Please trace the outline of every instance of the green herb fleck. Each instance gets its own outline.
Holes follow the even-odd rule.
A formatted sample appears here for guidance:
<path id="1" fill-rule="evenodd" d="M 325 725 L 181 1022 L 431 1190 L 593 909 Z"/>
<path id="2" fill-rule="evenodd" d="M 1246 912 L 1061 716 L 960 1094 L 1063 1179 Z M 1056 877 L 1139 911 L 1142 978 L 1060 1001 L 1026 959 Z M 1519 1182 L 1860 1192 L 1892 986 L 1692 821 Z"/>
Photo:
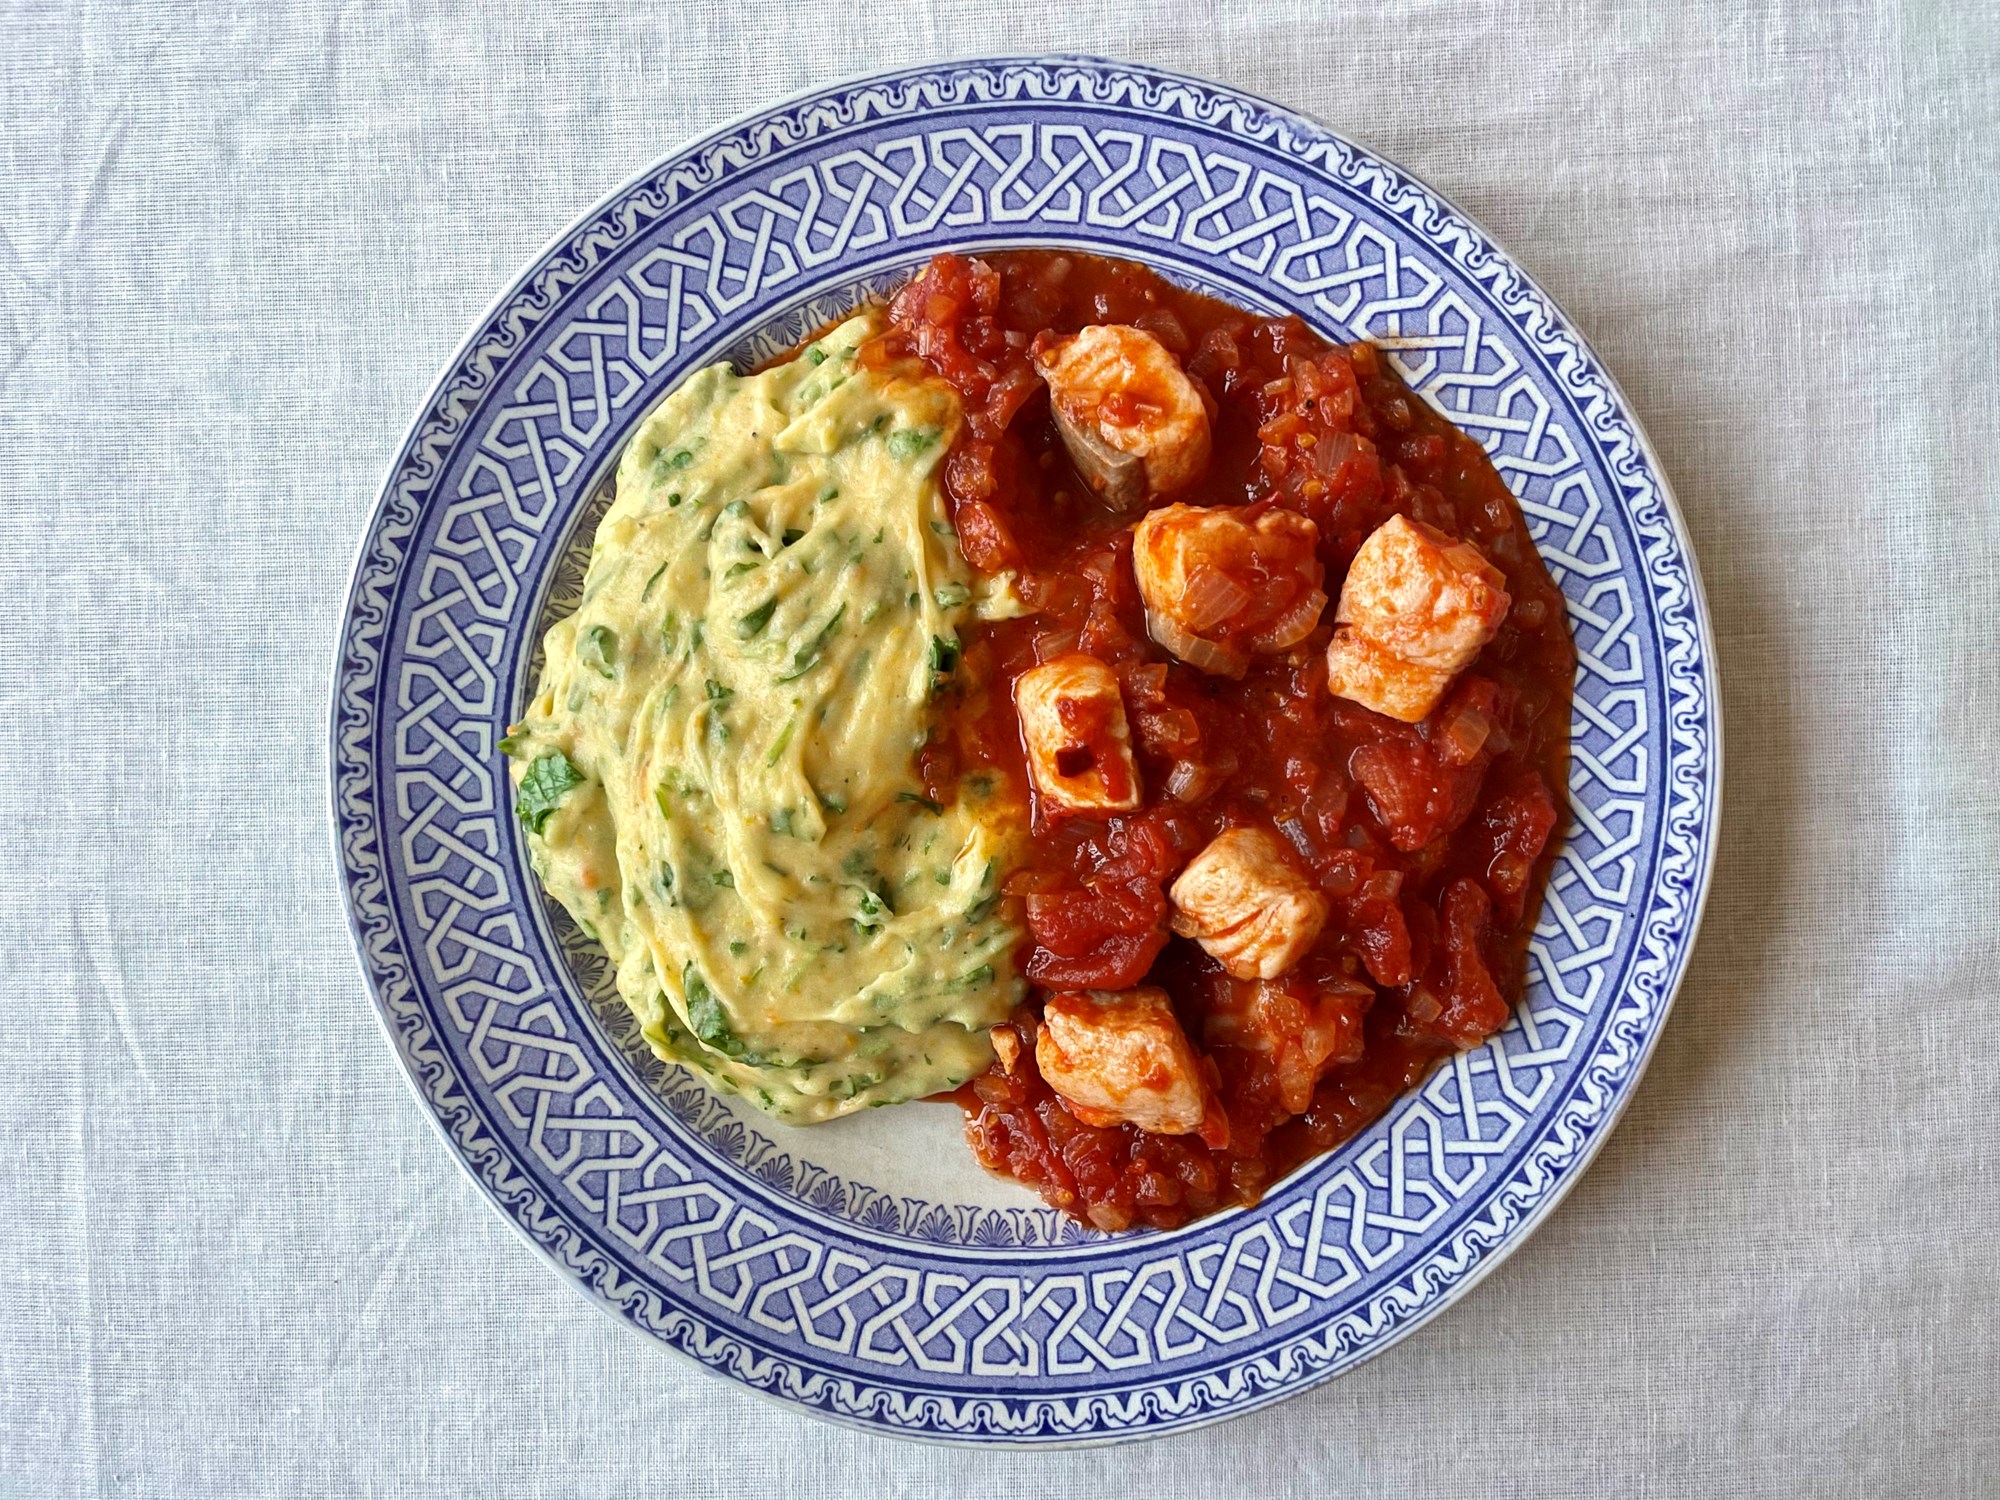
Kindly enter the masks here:
<path id="1" fill-rule="evenodd" d="M 884 894 L 863 888 L 858 895 L 858 917 L 853 920 L 856 929 L 865 934 L 881 930 L 889 916 L 894 914 Z"/>
<path id="2" fill-rule="evenodd" d="M 929 669 L 939 678 L 949 677 L 955 669 L 960 658 L 960 647 L 957 641 L 934 636 L 931 641 L 928 656 Z"/>
<path id="3" fill-rule="evenodd" d="M 584 782 L 584 776 L 559 749 L 540 756 L 529 767 L 520 785 L 516 802 L 517 815 L 528 830 L 538 835 L 543 832 L 548 819 L 572 790 Z"/>
<path id="4" fill-rule="evenodd" d="M 683 977 L 688 1021 L 697 1038 L 712 1049 L 732 1057 L 742 1056 L 743 1045 L 733 1032 L 721 1003 L 694 964 L 690 962 L 685 966 Z"/>
<path id="5" fill-rule="evenodd" d="M 705 692 L 709 701 L 719 704 L 727 704 L 735 695 L 733 689 L 711 678 L 705 680 Z"/>
<path id="6" fill-rule="evenodd" d="M 790 672 L 780 675 L 776 680 L 780 682 L 789 682 L 801 677 L 819 663 L 825 647 L 844 616 L 847 606 L 844 601 L 820 630 L 794 653 Z"/>
<path id="7" fill-rule="evenodd" d="M 608 626 L 597 625 L 590 628 L 578 643 L 577 652 L 579 659 L 599 675 L 607 679 L 614 679 L 616 675 L 617 636 Z"/>
<path id="8" fill-rule="evenodd" d="M 734 889 L 735 883 L 732 870 L 720 869 L 711 873 L 711 882 L 715 887 Z"/>
<path id="9" fill-rule="evenodd" d="M 911 803 L 923 806 L 933 814 L 942 814 L 944 807 L 942 803 L 918 793 L 904 791 L 898 793 L 896 800 L 900 803 Z"/>
<path id="10" fill-rule="evenodd" d="M 663 561 L 647 580 L 642 590 L 641 603 L 649 596 L 652 589 L 666 570 L 669 564 Z"/>
<path id="11" fill-rule="evenodd" d="M 933 595 L 940 609 L 952 609 L 966 604 L 970 597 L 970 592 L 964 585 L 954 582 L 934 587 Z"/>
<path id="12" fill-rule="evenodd" d="M 887 437 L 887 447 L 892 457 L 902 460 L 913 458 L 935 446 L 941 436 L 940 428 L 924 428 L 904 429 L 893 432 Z"/>
<path id="13" fill-rule="evenodd" d="M 774 596 L 743 616 L 739 622 L 737 632 L 740 639 L 753 639 L 766 628 L 778 604 L 778 599 Z"/>
<path id="14" fill-rule="evenodd" d="M 807 356 L 814 367 L 826 362 L 827 356 L 823 350 L 815 346 L 807 351 Z"/>
<path id="15" fill-rule="evenodd" d="M 763 763 L 768 767 L 774 766 L 792 739 L 797 722 L 797 717 L 795 713 L 786 723 L 766 753 Z"/>

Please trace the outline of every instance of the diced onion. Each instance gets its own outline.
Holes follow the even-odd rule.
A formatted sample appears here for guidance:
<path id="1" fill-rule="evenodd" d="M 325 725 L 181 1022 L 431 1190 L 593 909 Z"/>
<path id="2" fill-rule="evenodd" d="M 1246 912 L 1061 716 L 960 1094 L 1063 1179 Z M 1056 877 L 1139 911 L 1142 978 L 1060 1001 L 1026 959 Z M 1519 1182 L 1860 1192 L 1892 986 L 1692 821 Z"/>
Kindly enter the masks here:
<path id="1" fill-rule="evenodd" d="M 1330 479 L 1335 476 L 1341 466 L 1356 450 L 1358 442 L 1354 434 L 1343 432 L 1329 434 L 1318 443 L 1312 451 L 1312 465 L 1323 477 Z"/>
<path id="2" fill-rule="evenodd" d="M 1358 888 L 1359 884 L 1357 873 L 1349 864 L 1335 864 L 1322 879 L 1321 884 L 1329 894 L 1342 898 L 1352 895 Z"/>
<path id="3" fill-rule="evenodd" d="M 1471 704 L 1461 703 L 1448 711 L 1440 727 L 1439 748 L 1443 759 L 1449 764 L 1461 766 L 1469 764 L 1483 747 L 1492 731 L 1492 723 L 1486 714 Z"/>
<path id="4" fill-rule="evenodd" d="M 1442 1012 L 1442 1004 L 1436 995 L 1426 986 L 1419 985 L 1412 993 L 1406 1005 L 1406 1012 L 1411 1019 L 1421 1024 L 1426 1024 L 1436 1019 Z"/>
<path id="5" fill-rule="evenodd" d="M 1190 633 L 1167 616 L 1149 610 L 1146 614 L 1148 630 L 1153 639 L 1177 657 L 1200 670 L 1232 678 L 1241 677 L 1249 665 L 1247 654 Z"/>
<path id="6" fill-rule="evenodd" d="M 1252 595 L 1243 586 L 1218 569 L 1202 566 L 1195 569 L 1189 576 L 1179 604 L 1179 614 L 1186 629 L 1195 632 L 1205 632 L 1236 614 L 1250 604 Z"/>
<path id="7" fill-rule="evenodd" d="M 1037 632 L 1034 640 L 1035 654 L 1038 662 L 1046 662 L 1076 650 L 1080 639 L 1079 631 L 1056 629 Z"/>
<path id="8" fill-rule="evenodd" d="M 1295 644 L 1309 634 L 1317 624 L 1327 602 L 1327 595 L 1316 587 L 1302 596 L 1252 638 L 1252 645 L 1262 651 L 1281 651 Z"/>
<path id="9" fill-rule="evenodd" d="M 1401 870 L 1381 870 L 1371 874 L 1363 884 L 1362 893 L 1364 899 L 1396 900 L 1404 877 Z"/>
<path id="10" fill-rule="evenodd" d="M 1174 762 L 1168 776 L 1165 789 L 1168 797 L 1181 803 L 1196 803 L 1211 795 L 1222 778 L 1214 768 L 1187 759 Z"/>
<path id="11" fill-rule="evenodd" d="M 1295 817 L 1278 820 L 1276 827 L 1302 858 L 1310 862 L 1316 861 L 1318 853 L 1311 835 L 1301 820 Z"/>

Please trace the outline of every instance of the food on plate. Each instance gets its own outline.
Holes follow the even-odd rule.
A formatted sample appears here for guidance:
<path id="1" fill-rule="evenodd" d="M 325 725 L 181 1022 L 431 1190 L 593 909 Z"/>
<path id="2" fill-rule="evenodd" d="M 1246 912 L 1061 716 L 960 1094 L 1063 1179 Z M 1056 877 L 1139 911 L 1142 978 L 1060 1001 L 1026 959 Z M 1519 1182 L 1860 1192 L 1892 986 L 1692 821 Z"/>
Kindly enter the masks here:
<path id="1" fill-rule="evenodd" d="M 978 1160 L 1100 1229 L 1170 1225 L 1258 1196 L 1284 1171 L 1354 1135 L 1440 1059 L 1491 1036 L 1510 1016 L 1560 818 L 1574 658 L 1562 603 L 1512 498 L 1477 443 L 1414 395 L 1375 347 L 1330 345 L 1294 318 L 1262 318 L 1180 288 L 1133 264 L 1047 250 L 937 258 L 899 290 L 758 375 L 702 370 L 651 412 L 626 452 L 575 615 L 550 630 L 538 695 L 508 743 L 529 850 L 548 889 L 603 944 L 654 1048 L 778 1117 L 804 1124 L 872 1105 L 950 1092 Z"/>
<path id="2" fill-rule="evenodd" d="M 1042 1077 L 1063 1098 L 1067 1109 L 1085 1124 L 1104 1127 L 1128 1124 L 1147 1132 L 1172 1135 L 1202 1132 L 1205 1121 L 1219 1127 L 1222 1118 L 1203 1064 L 1183 1032 L 1167 993 L 1159 988 L 1139 987 L 1121 991 L 1063 992 L 1045 997 L 1033 1056 Z"/>
<path id="3" fill-rule="evenodd" d="M 1275 833 L 1254 825 L 1230 827 L 1210 841 L 1182 870 L 1169 889 L 1172 931 L 1199 944 L 1228 973 L 1242 979 L 1275 979 L 1289 970 L 1317 940 L 1327 920 L 1330 904 L 1309 878 L 1293 865 L 1294 857 Z"/>
<path id="4" fill-rule="evenodd" d="M 1318 623 L 1326 604 L 1316 526 L 1307 516 L 1278 507 L 1193 506 L 1178 503 L 1149 512 L 1132 530 L 1132 562 L 1149 636 L 1178 659 L 1203 671 L 1241 678 L 1254 655 L 1276 655 L 1304 639 Z"/>
<path id="5" fill-rule="evenodd" d="M 1051 413 L 1080 476 L 1105 502 L 1122 511 L 1154 496 L 1185 490 L 1202 476 L 1210 456 L 1209 398 L 1156 336 L 1144 329 L 1119 325 L 1092 325 L 1070 335 L 1041 334 L 1034 343 L 1034 365 L 1047 387 Z"/>
<path id="6" fill-rule="evenodd" d="M 1044 809 L 1053 814 L 1085 815 L 1132 811 L 1141 805 L 1141 792 L 1118 678 L 1108 665 L 1085 653 L 1068 652 L 1025 671 L 1015 680 L 1014 697 L 1028 772 Z"/>
<path id="7" fill-rule="evenodd" d="M 1336 628 L 1327 652 L 1331 691 L 1398 720 L 1415 724 L 1428 717 L 1455 677 L 1495 635 L 1511 603 L 1501 573 L 1473 547 L 1419 521 L 1394 514 L 1367 538 L 1349 568 L 1335 616 Z"/>

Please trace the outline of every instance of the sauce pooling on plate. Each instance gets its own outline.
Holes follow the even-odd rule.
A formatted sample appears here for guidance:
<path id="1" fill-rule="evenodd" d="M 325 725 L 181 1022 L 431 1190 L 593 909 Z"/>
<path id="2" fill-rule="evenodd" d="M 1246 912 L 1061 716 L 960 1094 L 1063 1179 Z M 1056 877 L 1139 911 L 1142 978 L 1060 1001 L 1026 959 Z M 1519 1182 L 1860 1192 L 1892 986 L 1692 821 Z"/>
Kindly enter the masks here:
<path id="1" fill-rule="evenodd" d="M 1536 553 L 1519 508 L 1480 447 L 1412 393 L 1373 347 L 1333 348 L 1294 318 L 1260 318 L 1174 286 L 1135 264 L 1026 250 L 971 260 L 941 256 L 893 300 L 882 357 L 918 356 L 960 394 L 965 425 L 944 466 L 944 493 L 971 569 L 1014 579 L 1025 613 L 968 628 L 946 727 L 923 750 L 925 783 L 940 797 L 975 769 L 1034 832 L 1002 886 L 1021 902 L 1031 999 L 996 1035 L 998 1061 L 957 1095 L 979 1160 L 1099 1227 L 1166 1226 L 1260 1194 L 1283 1171 L 1353 1135 L 1453 1050 L 1480 1043 L 1511 1015 L 1563 804 L 1574 654 L 1560 595 Z"/>

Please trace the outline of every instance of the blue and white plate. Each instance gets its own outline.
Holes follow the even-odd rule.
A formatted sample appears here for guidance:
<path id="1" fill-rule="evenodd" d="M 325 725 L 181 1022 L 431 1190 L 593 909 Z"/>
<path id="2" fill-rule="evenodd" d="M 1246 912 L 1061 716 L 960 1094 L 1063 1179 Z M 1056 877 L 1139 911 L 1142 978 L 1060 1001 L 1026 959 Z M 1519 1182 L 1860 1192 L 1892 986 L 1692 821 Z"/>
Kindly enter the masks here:
<path id="1" fill-rule="evenodd" d="M 673 155 L 590 210 L 503 293 L 443 373 L 393 463 L 358 553 L 336 666 L 331 732 L 334 831 L 356 942 L 389 1036 L 449 1146 L 504 1213 L 586 1294 L 641 1331 L 740 1384 L 841 1421 L 914 1437 L 1026 1445 L 1115 1440 L 1183 1429 L 1256 1409 L 1352 1367 L 1435 1315 L 1524 1239 L 1580 1173 L 1624 1106 L 1655 1043 L 1690 950 L 1715 847 L 1720 739 L 1710 632 L 1690 546 L 1654 459 L 1612 380 L 1552 302 L 1476 226 L 1412 177 L 1309 120 L 1217 85 L 1100 60 L 1014 59 L 935 66 L 838 85 L 747 118 Z M 625 437 L 654 402 L 697 365 L 765 356 L 944 249 L 1049 245 L 1129 257 L 1250 308 L 1293 311 L 1331 338 L 1383 341 L 1416 387 L 1492 453 L 1566 596 L 1579 653 L 1571 761 L 1572 824 L 1537 926 L 1525 1003 L 1499 1037 L 1454 1060 L 1346 1147 L 1297 1171 L 1259 1204 L 1168 1233 L 1090 1234 L 973 1165 L 955 1108 L 915 1105 L 802 1131 L 773 1124 L 655 1061 L 616 1000 L 603 961 L 541 896 L 530 874 L 497 741 L 530 690 L 544 626 L 574 605 L 582 558 Z"/>

